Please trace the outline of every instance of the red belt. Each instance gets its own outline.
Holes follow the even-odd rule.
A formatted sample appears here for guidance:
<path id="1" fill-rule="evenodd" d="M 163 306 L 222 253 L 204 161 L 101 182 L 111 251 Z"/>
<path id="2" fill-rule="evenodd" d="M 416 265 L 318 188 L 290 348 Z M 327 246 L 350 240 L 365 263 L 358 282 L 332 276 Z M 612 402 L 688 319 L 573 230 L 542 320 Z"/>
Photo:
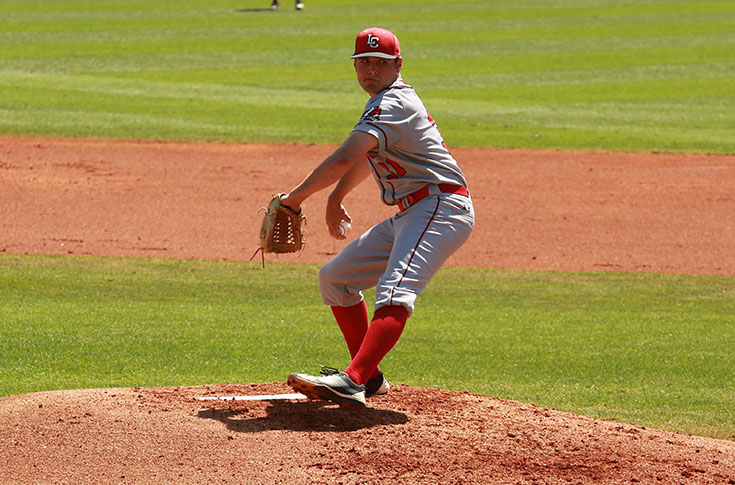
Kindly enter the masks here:
<path id="1" fill-rule="evenodd" d="M 428 185 L 424 187 L 398 201 L 398 206 L 402 212 L 406 209 L 429 195 L 430 195 L 430 190 Z M 441 193 L 448 193 L 457 194 L 465 196 L 469 196 L 469 192 L 466 187 L 459 185 L 442 183 L 437 185 Z M 406 200 L 408 204 L 404 204 L 403 200 Z"/>

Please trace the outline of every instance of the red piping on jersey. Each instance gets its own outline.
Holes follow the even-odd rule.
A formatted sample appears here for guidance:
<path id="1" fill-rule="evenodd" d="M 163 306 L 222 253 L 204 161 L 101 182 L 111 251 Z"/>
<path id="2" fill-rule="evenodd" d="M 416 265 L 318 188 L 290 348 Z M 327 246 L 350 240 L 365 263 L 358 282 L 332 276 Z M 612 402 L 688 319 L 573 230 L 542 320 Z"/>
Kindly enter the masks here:
<path id="1" fill-rule="evenodd" d="M 387 135 L 383 129 L 379 126 L 371 122 L 370 122 L 365 123 L 365 124 L 373 127 L 381 132 L 384 138 L 386 144 L 386 146 L 388 142 L 388 138 Z"/>
<path id="2" fill-rule="evenodd" d="M 441 203 L 441 199 L 437 199 L 436 207 L 431 217 L 418 240 L 412 252 L 406 267 L 397 284 L 391 291 L 390 305 L 393 306 L 393 297 L 395 293 L 395 289 L 399 287 L 403 280 L 411 265 L 414 256 L 428 229 L 431 225 L 436 216 Z"/>

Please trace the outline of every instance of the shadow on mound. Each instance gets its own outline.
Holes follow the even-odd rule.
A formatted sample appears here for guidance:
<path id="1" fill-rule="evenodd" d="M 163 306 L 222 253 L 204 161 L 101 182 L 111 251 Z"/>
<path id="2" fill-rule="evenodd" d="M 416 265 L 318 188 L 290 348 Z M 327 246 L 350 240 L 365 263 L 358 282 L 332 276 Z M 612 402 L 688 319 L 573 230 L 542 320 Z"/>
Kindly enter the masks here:
<path id="1" fill-rule="evenodd" d="M 198 414 L 200 418 L 216 420 L 225 424 L 229 430 L 242 433 L 251 433 L 276 430 L 333 432 L 355 431 L 381 425 L 396 425 L 408 423 L 408 417 L 404 413 L 391 410 L 368 408 L 359 413 L 345 411 L 330 403 L 323 401 L 291 402 L 287 401 L 272 401 L 266 410 L 267 416 L 254 416 L 246 409 L 238 409 L 226 408 L 201 410 Z"/>

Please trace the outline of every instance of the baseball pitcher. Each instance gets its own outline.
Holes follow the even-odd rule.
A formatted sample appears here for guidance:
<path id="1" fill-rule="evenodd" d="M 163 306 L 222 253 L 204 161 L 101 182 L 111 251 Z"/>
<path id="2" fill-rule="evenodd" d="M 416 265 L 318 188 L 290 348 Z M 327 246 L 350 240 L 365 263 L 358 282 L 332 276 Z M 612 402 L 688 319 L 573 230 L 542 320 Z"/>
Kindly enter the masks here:
<path id="1" fill-rule="evenodd" d="M 282 204 L 297 212 L 309 196 L 336 183 L 326 205 L 326 223 L 331 237 L 345 239 L 347 225 L 352 219 L 342 202 L 347 194 L 371 174 L 377 183 L 383 203 L 396 207 L 396 215 L 379 223 L 353 241 L 319 271 L 319 283 L 322 301 L 330 307 L 346 341 L 352 360 L 343 372 L 333 369 L 316 376 L 294 373 L 288 377 L 288 385 L 312 398 L 330 400 L 352 409 L 364 409 L 367 397 L 388 392 L 389 385 L 378 364 L 394 346 L 414 308 L 416 298 L 443 264 L 469 237 L 473 229 L 475 216 L 465 176 L 446 146 L 435 122 L 412 87 L 401 78 L 402 60 L 398 38 L 390 31 L 375 27 L 358 33 L 352 57 L 358 83 L 370 96 L 363 114 L 345 141 L 300 183 L 281 198 Z M 362 291 L 372 287 L 376 288 L 373 318 L 369 318 Z"/>

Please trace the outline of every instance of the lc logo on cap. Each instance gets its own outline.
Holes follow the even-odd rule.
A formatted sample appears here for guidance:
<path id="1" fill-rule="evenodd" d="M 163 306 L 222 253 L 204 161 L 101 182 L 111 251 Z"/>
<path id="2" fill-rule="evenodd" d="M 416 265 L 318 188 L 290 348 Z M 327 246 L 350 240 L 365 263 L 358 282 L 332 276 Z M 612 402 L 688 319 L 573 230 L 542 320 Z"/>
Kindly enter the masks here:
<path id="1" fill-rule="evenodd" d="M 388 59 L 396 59 L 400 58 L 400 47 L 398 39 L 391 31 L 376 27 L 366 29 L 359 33 L 356 39 L 355 46 L 355 51 L 351 58 L 353 59 L 361 57 L 376 57 Z"/>
<path id="2" fill-rule="evenodd" d="M 367 45 L 372 48 L 374 49 L 379 47 L 379 37 L 373 36 L 373 34 L 369 34 L 368 36 Z"/>

